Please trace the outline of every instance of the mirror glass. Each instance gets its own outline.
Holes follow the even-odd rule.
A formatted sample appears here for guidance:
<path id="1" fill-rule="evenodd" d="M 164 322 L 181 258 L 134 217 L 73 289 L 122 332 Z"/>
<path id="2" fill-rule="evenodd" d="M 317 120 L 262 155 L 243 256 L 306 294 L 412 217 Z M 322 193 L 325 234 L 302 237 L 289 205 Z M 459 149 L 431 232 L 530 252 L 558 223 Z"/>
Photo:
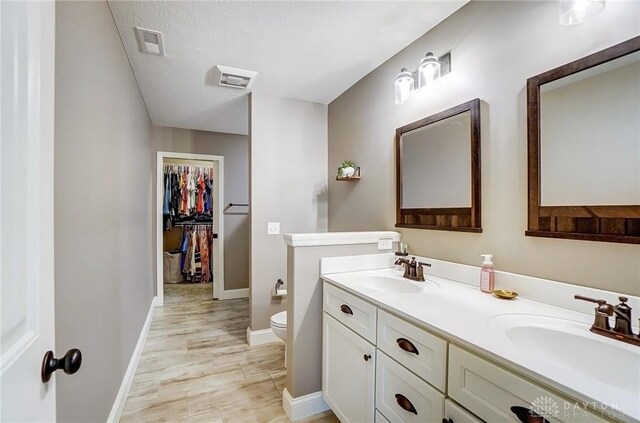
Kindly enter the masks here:
<path id="1" fill-rule="evenodd" d="M 471 113 L 467 111 L 402 134 L 401 138 L 402 146 L 402 209 L 425 208 L 442 208 L 471 207 L 472 178 L 471 173 Z"/>
<path id="2" fill-rule="evenodd" d="M 596 205 L 640 205 L 640 52 L 635 52 L 553 81 L 540 86 L 540 198 L 542 206 Z"/>

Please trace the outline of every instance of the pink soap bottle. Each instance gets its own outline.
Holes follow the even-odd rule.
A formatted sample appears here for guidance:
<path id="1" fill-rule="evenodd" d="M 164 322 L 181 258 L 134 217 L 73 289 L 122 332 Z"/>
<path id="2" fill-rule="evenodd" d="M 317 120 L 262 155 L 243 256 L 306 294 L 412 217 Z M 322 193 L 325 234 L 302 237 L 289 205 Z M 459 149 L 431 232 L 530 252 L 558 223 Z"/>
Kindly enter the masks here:
<path id="1" fill-rule="evenodd" d="M 481 270 L 481 275 L 480 288 L 482 292 L 487 293 L 493 293 L 495 286 L 495 272 L 492 260 L 493 255 L 489 254 L 481 254 L 484 258 L 483 264 Z"/>

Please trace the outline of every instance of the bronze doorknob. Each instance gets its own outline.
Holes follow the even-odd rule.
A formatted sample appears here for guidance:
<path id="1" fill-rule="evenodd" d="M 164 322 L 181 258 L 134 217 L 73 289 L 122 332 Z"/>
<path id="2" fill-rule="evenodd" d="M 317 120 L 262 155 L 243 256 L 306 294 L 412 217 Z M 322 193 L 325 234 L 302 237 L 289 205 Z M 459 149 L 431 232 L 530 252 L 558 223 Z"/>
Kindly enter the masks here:
<path id="1" fill-rule="evenodd" d="M 75 374 L 80 369 L 82 361 L 82 355 L 80 350 L 75 348 L 69 350 L 63 357 L 56 359 L 52 351 L 47 351 L 45 354 L 42 365 L 41 374 L 42 380 L 45 384 L 50 380 L 52 375 L 56 370 L 61 369 L 68 375 Z"/>

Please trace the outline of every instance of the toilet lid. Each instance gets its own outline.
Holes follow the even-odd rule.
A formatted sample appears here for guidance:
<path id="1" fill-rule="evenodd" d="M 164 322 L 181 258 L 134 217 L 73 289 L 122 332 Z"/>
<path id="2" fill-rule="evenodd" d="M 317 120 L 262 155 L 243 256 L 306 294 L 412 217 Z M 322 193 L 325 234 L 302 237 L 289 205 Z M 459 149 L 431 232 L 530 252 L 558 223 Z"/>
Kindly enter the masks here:
<path id="1" fill-rule="evenodd" d="M 287 320 L 287 318 L 286 311 L 283 311 L 276 314 L 271 317 L 271 321 L 272 325 L 277 327 L 286 328 Z"/>

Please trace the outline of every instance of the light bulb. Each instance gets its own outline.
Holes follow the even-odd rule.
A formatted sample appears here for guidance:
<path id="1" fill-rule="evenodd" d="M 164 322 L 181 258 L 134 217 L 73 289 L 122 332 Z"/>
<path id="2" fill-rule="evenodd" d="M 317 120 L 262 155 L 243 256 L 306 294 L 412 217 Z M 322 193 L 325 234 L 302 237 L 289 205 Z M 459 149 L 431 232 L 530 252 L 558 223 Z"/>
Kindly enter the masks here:
<path id="1" fill-rule="evenodd" d="M 421 61 L 418 69 L 419 81 L 419 87 L 421 88 L 440 77 L 440 72 L 441 66 L 438 60 L 432 52 L 428 52 L 425 57 Z"/>
<path id="2" fill-rule="evenodd" d="M 581 23 L 588 18 L 596 15 L 604 9 L 605 5 L 605 0 L 560 0 L 560 15 L 559 20 L 562 25 L 573 25 Z"/>
<path id="3" fill-rule="evenodd" d="M 395 104 L 405 104 L 409 99 L 414 89 L 414 80 L 412 75 L 407 68 L 402 68 L 400 73 L 397 76 L 395 82 Z"/>

